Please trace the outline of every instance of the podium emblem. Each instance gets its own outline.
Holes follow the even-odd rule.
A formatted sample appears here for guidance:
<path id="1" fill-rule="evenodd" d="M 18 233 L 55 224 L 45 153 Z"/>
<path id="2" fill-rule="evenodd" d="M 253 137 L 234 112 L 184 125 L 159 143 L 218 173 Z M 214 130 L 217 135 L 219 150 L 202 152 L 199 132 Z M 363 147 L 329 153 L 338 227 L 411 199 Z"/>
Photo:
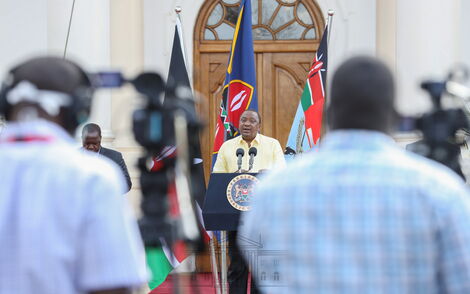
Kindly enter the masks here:
<path id="1" fill-rule="evenodd" d="M 253 190 L 258 180 L 255 176 L 247 174 L 241 174 L 241 175 L 234 177 L 229 183 L 227 187 L 227 191 L 226 195 L 229 202 L 235 209 L 242 211 L 246 211 L 250 210 L 250 206 L 253 196 Z"/>

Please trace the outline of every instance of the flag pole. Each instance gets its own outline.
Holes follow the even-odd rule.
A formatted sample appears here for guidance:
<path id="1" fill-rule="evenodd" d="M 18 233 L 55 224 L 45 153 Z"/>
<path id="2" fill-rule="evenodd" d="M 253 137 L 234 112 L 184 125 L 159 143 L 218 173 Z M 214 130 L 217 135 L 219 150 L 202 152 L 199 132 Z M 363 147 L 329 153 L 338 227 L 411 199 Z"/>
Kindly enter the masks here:
<path id="1" fill-rule="evenodd" d="M 330 44 L 330 40 L 332 28 L 332 23 L 335 12 L 333 9 L 329 9 L 327 13 L 328 13 L 327 20 L 328 33 L 327 40 L 327 49 L 329 49 Z M 326 132 L 328 131 L 329 127 L 325 118 L 323 118 L 322 123 L 322 129 L 321 133 L 322 135 Z M 329 72 L 328 70 L 327 75 L 327 79 L 328 81 Z M 325 99 L 326 101 L 326 96 Z"/>
<path id="2" fill-rule="evenodd" d="M 334 10 L 330 9 L 328 11 L 327 23 L 328 27 L 328 47 L 330 43 L 330 39 L 332 27 L 332 22 L 334 14 L 335 13 Z"/>
<path id="3" fill-rule="evenodd" d="M 186 47 L 184 43 L 183 32 L 181 15 L 179 14 L 182 12 L 182 8 L 180 6 L 176 6 L 175 8 L 176 16 L 177 16 L 176 21 L 179 22 L 179 25 L 177 25 L 178 35 L 179 33 L 181 46 L 183 53 L 183 55 L 184 63 L 187 69 L 189 68 L 188 60 L 186 59 L 187 57 Z M 189 80 L 191 90 L 193 89 L 191 81 L 191 77 Z M 189 73 L 192 72 L 188 70 L 188 77 L 190 77 L 193 75 Z"/>
<path id="4" fill-rule="evenodd" d="M 327 13 L 326 25 L 325 28 L 327 27 L 328 29 L 327 34 L 327 49 L 328 49 L 330 44 L 330 40 L 332 25 L 333 15 L 334 17 L 335 12 L 333 9 L 329 9 Z M 322 123 L 322 130 L 321 134 L 323 135 L 323 132 L 324 134 L 326 126 L 325 119 L 323 116 Z M 306 134 L 307 130 L 306 129 L 303 133 L 302 137 L 301 144 L 303 144 Z M 327 74 L 328 76 L 328 71 Z"/>

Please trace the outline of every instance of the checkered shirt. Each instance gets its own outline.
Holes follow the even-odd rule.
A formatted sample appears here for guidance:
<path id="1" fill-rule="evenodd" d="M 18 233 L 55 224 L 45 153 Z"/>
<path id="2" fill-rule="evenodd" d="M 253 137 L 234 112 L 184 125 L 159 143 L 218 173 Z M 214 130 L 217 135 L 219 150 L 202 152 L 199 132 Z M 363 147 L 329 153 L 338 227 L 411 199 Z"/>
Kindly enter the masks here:
<path id="1" fill-rule="evenodd" d="M 424 293 L 470 293 L 470 194 L 462 180 L 446 167 L 409 152 L 397 146 L 391 138 L 381 133 L 370 131 L 350 130 L 332 132 L 326 136 L 319 151 L 310 153 L 297 160 L 286 168 L 268 175 L 258 187 L 252 210 L 243 216 L 239 235 L 252 240 L 261 240 L 264 260 L 270 252 L 276 252 L 278 260 L 275 274 L 256 271 L 259 266 L 253 265 L 254 274 L 265 293 Z M 277 275 L 279 282 L 272 287 L 265 281 L 272 274 Z"/>

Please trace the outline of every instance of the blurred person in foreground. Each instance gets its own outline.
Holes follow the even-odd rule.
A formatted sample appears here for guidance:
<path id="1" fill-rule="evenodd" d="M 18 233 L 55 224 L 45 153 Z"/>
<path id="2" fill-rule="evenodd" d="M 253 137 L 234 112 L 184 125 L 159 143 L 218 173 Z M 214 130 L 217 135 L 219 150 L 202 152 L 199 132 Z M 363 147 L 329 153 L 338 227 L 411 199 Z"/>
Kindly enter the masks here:
<path id="1" fill-rule="evenodd" d="M 129 192 L 132 186 L 132 184 L 126 164 L 122 155 L 120 152 L 104 147 L 100 144 L 102 139 L 100 126 L 94 123 L 88 123 L 83 127 L 82 132 L 82 145 L 83 149 L 99 154 L 108 158 L 118 165 L 126 181 L 126 186 L 125 193 Z"/>
<path id="2" fill-rule="evenodd" d="M 69 61 L 53 57 L 40 57 L 26 61 L 11 70 L 4 81 L 0 95 L 0 110 L 9 123 L 0 136 L 0 252 L 0 293 L 42 293 L 46 294 L 91 293 L 130 293 L 131 289 L 142 285 L 147 279 L 143 249 L 135 220 L 130 216 L 127 204 L 121 196 L 125 183 L 122 175 L 117 167 L 106 161 L 84 153 L 77 149 L 71 136 L 80 122 L 88 116 L 93 88 L 87 76 L 79 66 Z"/>
<path id="3" fill-rule="evenodd" d="M 462 179 L 445 166 L 409 152 L 396 145 L 390 134 L 393 129 L 395 120 L 394 101 L 395 92 L 392 74 L 386 66 L 375 59 L 367 57 L 355 57 L 342 64 L 333 76 L 330 103 L 327 115 L 331 129 L 322 142 L 319 151 L 307 155 L 281 171 L 270 174 L 258 187 L 252 210 L 244 215 L 239 233 L 254 240 L 261 238 L 264 250 L 282 250 L 278 268 L 280 281 L 287 287 L 271 287 L 268 293 L 470 293 L 470 195 Z"/>

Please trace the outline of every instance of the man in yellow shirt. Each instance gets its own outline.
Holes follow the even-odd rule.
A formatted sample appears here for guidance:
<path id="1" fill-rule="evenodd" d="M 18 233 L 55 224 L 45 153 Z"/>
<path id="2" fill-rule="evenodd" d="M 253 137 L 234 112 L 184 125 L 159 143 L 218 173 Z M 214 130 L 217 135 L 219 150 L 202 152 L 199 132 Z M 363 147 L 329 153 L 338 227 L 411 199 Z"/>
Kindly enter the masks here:
<path id="1" fill-rule="evenodd" d="M 213 173 L 231 173 L 239 171 L 236 153 L 238 148 L 244 149 L 244 155 L 242 159 L 241 172 L 259 172 L 265 170 L 284 167 L 285 163 L 284 155 L 280 143 L 275 139 L 259 134 L 261 119 L 258 112 L 251 110 L 247 110 L 240 116 L 239 129 L 241 136 L 236 137 L 225 142 L 219 150 L 216 162 L 213 168 Z M 228 271 L 229 293 L 246 293 L 248 276 L 248 269 L 236 245 L 237 232 L 229 232 L 229 254 L 231 261 Z M 254 146 L 257 150 L 251 170 L 249 170 L 249 149 Z M 251 286 L 251 293 L 260 293 L 252 279 Z"/>
<path id="2" fill-rule="evenodd" d="M 238 169 L 236 151 L 241 147 L 244 151 L 244 155 L 242 159 L 242 171 L 249 171 L 249 159 L 250 157 L 248 152 L 251 147 L 257 148 L 257 154 L 254 159 L 252 168 L 249 172 L 258 172 L 264 170 L 275 168 L 284 167 L 285 163 L 284 155 L 280 143 L 275 139 L 259 134 L 261 120 L 259 114 L 253 110 L 247 110 L 240 116 L 239 130 L 242 135 L 224 142 L 219 151 L 216 162 L 213 168 L 213 173 L 228 173 L 237 172 Z"/>

